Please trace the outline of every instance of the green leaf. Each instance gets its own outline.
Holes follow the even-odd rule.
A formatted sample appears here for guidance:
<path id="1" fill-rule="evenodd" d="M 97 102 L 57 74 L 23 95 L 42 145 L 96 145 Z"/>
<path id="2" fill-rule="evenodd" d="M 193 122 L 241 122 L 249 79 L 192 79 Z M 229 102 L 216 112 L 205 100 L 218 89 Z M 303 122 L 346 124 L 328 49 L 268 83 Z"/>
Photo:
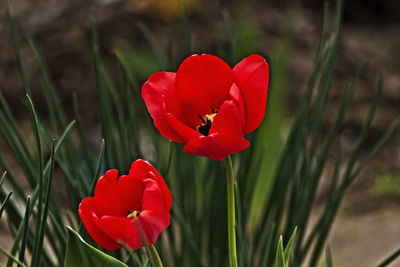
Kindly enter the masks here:
<path id="1" fill-rule="evenodd" d="M 127 267 L 127 265 L 108 255 L 93 247 L 84 241 L 81 237 L 76 231 L 69 227 L 67 227 L 68 233 L 68 240 L 65 259 L 64 266 L 65 267 L 83 266 L 88 267 L 103 267 L 101 266 L 108 267 Z"/>
<path id="2" fill-rule="evenodd" d="M 276 255 L 276 262 L 275 266 L 278 267 L 286 267 L 285 264 L 284 254 L 283 247 L 283 241 L 282 234 L 279 239 Z"/>
<path id="3" fill-rule="evenodd" d="M 296 226 L 291 237 L 288 243 L 285 248 L 284 253 L 285 266 L 288 266 L 290 254 L 292 249 L 293 245 L 297 230 L 297 228 Z"/>

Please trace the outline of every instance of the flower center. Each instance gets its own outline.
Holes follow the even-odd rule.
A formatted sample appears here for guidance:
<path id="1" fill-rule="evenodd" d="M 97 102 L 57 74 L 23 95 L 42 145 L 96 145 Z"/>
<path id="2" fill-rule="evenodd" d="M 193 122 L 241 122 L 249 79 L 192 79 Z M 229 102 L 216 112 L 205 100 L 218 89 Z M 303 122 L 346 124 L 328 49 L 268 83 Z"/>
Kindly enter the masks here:
<path id="1" fill-rule="evenodd" d="M 138 217 L 139 217 L 141 211 L 141 207 L 139 207 L 139 210 L 128 210 L 128 214 L 127 218 L 130 219 L 134 219 Z"/>
<path id="2" fill-rule="evenodd" d="M 210 114 L 206 114 L 206 115 L 202 117 L 201 114 L 198 115 L 201 122 L 200 123 L 196 128 L 198 132 L 199 132 L 205 136 L 208 136 L 212 123 L 218 111 L 211 107 L 212 113 Z"/>

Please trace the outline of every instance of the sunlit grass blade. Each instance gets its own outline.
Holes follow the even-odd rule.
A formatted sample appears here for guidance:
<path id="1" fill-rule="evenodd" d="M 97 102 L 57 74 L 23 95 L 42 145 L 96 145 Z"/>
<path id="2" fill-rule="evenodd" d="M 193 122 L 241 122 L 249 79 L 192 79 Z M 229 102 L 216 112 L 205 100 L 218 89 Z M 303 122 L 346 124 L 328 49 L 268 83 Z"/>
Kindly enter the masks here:
<path id="1" fill-rule="evenodd" d="M 39 237 L 39 244 L 38 246 L 36 260 L 31 266 L 40 266 L 44 237 L 46 229 L 46 223 L 50 202 L 50 195 L 52 187 L 52 182 L 54 174 L 55 156 L 56 158 L 55 151 L 55 141 L 53 138 L 52 147 L 50 158 L 51 166 L 50 172 L 48 178 L 47 187 L 44 204 L 44 208 L 41 220 L 39 221 L 41 222 L 40 226 L 39 231 L 37 234 Z"/>
<path id="2" fill-rule="evenodd" d="M 322 217 L 323 222 L 322 222 L 319 236 L 314 247 L 311 259 L 311 264 L 317 264 L 322 250 L 327 237 L 329 233 L 334 219 L 336 215 L 344 194 L 347 189 L 350 185 L 353 180 L 354 180 L 355 176 L 351 176 L 352 169 L 356 161 L 361 148 L 361 146 L 366 136 L 367 131 L 371 123 L 375 113 L 380 97 L 382 89 L 383 76 L 381 74 L 379 81 L 370 109 L 367 115 L 365 123 L 363 124 L 361 132 L 355 146 L 354 150 L 351 155 L 347 165 L 343 180 L 336 191 L 331 195 L 326 209 Z"/>
<path id="3" fill-rule="evenodd" d="M 278 267 L 286 267 L 285 264 L 284 258 L 283 239 L 282 234 L 279 239 L 278 246 L 276 251 L 275 266 Z"/>
<path id="4" fill-rule="evenodd" d="M 1 217 L 3 212 L 13 192 L 14 191 L 10 191 L 2 202 L 2 205 L 0 207 L 0 219 Z"/>
<path id="5" fill-rule="evenodd" d="M 58 140 L 55 146 L 55 154 L 57 154 L 66 138 L 69 134 L 74 125 L 75 125 L 76 121 L 74 120 L 69 123 L 69 124 L 65 129 L 63 133 L 59 139 Z M 51 166 L 51 161 L 48 161 L 44 169 L 44 175 L 47 175 L 50 170 Z"/>
<path id="6" fill-rule="evenodd" d="M 1 175 L 0 183 L 0 187 L 1 189 L 5 180 L 6 174 L 7 176 L 7 172 L 6 169 L 3 173 L 2 177 Z"/>
<path id="7" fill-rule="evenodd" d="M 297 227 L 295 227 L 295 228 L 290 239 L 285 248 L 283 256 L 284 257 L 285 265 L 288 266 L 289 264 L 290 255 L 293 247 L 297 231 Z"/>
<path id="8" fill-rule="evenodd" d="M 28 196 L 25 210 L 25 214 L 23 220 L 23 231 L 21 244 L 19 252 L 19 260 L 20 262 L 24 262 L 25 255 L 25 251 L 28 239 L 29 223 L 31 207 L 30 205 L 31 201 L 29 200 L 32 199 Z"/>
<path id="9" fill-rule="evenodd" d="M 42 142 L 39 129 L 40 129 L 39 123 L 35 109 L 31 99 L 28 94 L 27 96 L 26 94 L 27 104 L 30 112 L 32 125 L 34 134 L 36 139 L 36 143 L 38 156 L 38 161 L 37 165 L 38 167 L 37 171 L 38 179 L 38 189 L 39 187 L 38 196 L 37 216 L 36 227 L 36 232 L 33 251 L 32 255 L 31 266 L 35 267 L 36 260 L 38 256 L 38 254 L 40 239 L 38 234 L 40 231 L 40 227 L 42 223 L 43 203 L 43 167 L 44 163 L 43 154 L 43 149 Z"/>
<path id="10" fill-rule="evenodd" d="M 0 248 L 0 252 L 7 256 L 11 261 L 15 262 L 18 266 L 25 267 L 27 266 L 22 262 L 17 259 L 17 258 L 6 251 L 1 247 Z"/>
<path id="11" fill-rule="evenodd" d="M 381 73 L 379 79 L 378 86 L 375 92 L 372 103 L 365 121 L 361 130 L 361 132 L 357 141 L 353 152 L 347 166 L 345 174 L 345 178 L 344 185 L 347 185 L 346 186 L 350 183 L 352 179 L 350 174 L 356 162 L 358 156 L 360 152 L 362 144 L 366 137 L 368 129 L 372 122 L 374 116 L 381 96 L 383 85 L 383 73 Z"/>
<path id="12" fill-rule="evenodd" d="M 388 139 L 390 137 L 391 137 L 396 130 L 400 125 L 400 119 L 397 119 L 397 120 L 393 122 L 392 126 L 388 129 L 380 139 L 371 149 L 364 159 L 360 161 L 360 163 L 354 167 L 352 171 L 350 176 L 351 178 L 349 179 L 354 179 L 358 174 L 361 170 L 367 163 L 378 151 Z"/>
<path id="13" fill-rule="evenodd" d="M 20 213 L 14 202 L 10 202 L 6 208 L 9 220 L 11 220 L 13 225 L 18 229 L 14 236 L 14 242 L 11 249 L 10 254 L 15 255 L 18 249 L 19 243 L 23 235 L 24 223 L 23 217 Z M 34 244 L 33 243 L 35 238 L 33 229 L 32 231 L 28 231 L 28 241 L 27 245 L 30 251 L 33 251 Z M 31 206 L 33 208 L 38 198 L 39 188 L 37 185 L 32 195 L 31 202 Z M 48 256 L 45 252 L 44 256 L 45 264 L 50 266 L 51 261 Z M 6 266 L 11 267 L 13 263 L 12 259 L 9 259 Z M 37 218 L 37 212 L 32 212 L 33 216 Z"/>

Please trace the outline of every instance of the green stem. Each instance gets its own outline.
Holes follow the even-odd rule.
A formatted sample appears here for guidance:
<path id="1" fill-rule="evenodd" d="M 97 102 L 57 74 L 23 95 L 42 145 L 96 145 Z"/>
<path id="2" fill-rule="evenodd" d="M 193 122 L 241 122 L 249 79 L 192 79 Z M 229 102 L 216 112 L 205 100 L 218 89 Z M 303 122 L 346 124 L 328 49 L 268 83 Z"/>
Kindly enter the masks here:
<path id="1" fill-rule="evenodd" d="M 225 160 L 226 173 L 227 179 L 227 194 L 228 216 L 228 230 L 229 252 L 229 259 L 231 267 L 237 267 L 236 241 L 235 222 L 235 206 L 234 183 L 234 177 L 231 158 L 229 155 Z"/>
<path id="2" fill-rule="evenodd" d="M 148 247 L 150 251 L 155 264 L 156 264 L 157 267 L 163 267 L 163 265 L 159 255 L 154 245 L 149 245 Z"/>

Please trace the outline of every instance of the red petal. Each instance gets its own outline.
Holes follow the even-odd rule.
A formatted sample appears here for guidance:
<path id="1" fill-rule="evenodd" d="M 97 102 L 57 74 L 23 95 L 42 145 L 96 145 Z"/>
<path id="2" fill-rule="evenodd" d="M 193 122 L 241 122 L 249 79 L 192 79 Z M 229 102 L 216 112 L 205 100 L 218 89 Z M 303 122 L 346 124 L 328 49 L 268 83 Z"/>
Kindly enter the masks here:
<path id="1" fill-rule="evenodd" d="M 138 230 L 133 220 L 123 217 L 107 216 L 103 216 L 105 217 L 100 218 L 98 222 L 98 226 L 105 232 L 114 240 L 120 243 L 123 243 L 133 250 L 139 249 L 144 246 Z"/>
<path id="2" fill-rule="evenodd" d="M 268 87 L 269 71 L 267 62 L 260 56 L 256 55 L 252 55 L 239 62 L 233 69 L 241 90 L 246 109 L 246 124 L 244 133 L 246 134 L 252 131 L 258 127 L 264 117 L 267 97 Z"/>
<path id="3" fill-rule="evenodd" d="M 236 105 L 238 109 L 241 123 L 242 125 L 242 129 L 244 130 L 246 118 L 245 106 L 243 100 L 242 94 L 239 87 L 234 83 L 231 88 L 230 91 L 230 95 L 233 101 Z"/>
<path id="4" fill-rule="evenodd" d="M 148 210 L 140 213 L 140 215 L 138 218 L 140 222 L 140 224 L 142 228 L 145 233 L 147 240 L 149 244 L 154 244 L 158 237 L 160 233 L 161 233 L 168 227 L 170 220 L 170 216 L 168 213 L 161 210 Z"/>
<path id="5" fill-rule="evenodd" d="M 243 130 L 242 123 L 239 110 L 237 106 L 234 102 L 230 100 L 231 101 L 225 101 L 222 105 L 220 109 L 215 117 L 210 130 L 209 134 L 218 133 L 227 133 L 239 136 L 243 136 Z"/>
<path id="6" fill-rule="evenodd" d="M 210 55 L 194 55 L 185 59 L 178 69 L 175 82 L 175 95 L 179 100 L 179 104 L 182 110 L 182 114 L 185 118 L 185 124 L 194 129 L 198 125 L 199 121 L 198 115 L 201 114 L 201 116 L 211 113 L 211 107 L 218 110 L 223 101 L 229 99 L 229 90 L 235 79 L 232 69 L 220 58 Z"/>
<path id="7" fill-rule="evenodd" d="M 229 155 L 241 151 L 245 149 L 249 146 L 249 142 L 241 136 L 224 133 L 214 133 L 207 136 L 200 136 L 191 140 L 187 143 L 183 149 L 187 153 L 208 157 L 214 160 L 221 161 Z"/>
<path id="8" fill-rule="evenodd" d="M 98 208 L 98 216 L 100 217 L 104 215 L 127 216 L 129 207 L 122 202 L 117 188 L 118 170 L 113 169 L 106 172 L 104 176 L 100 177 L 95 189 L 95 198 L 96 204 Z"/>
<path id="9" fill-rule="evenodd" d="M 165 116 L 166 112 L 170 112 L 182 120 L 183 120 L 179 106 L 176 103 L 176 99 L 170 95 L 174 92 L 175 73 L 167 72 L 159 72 L 150 76 L 148 80 L 142 87 L 142 96 L 149 112 L 154 121 L 156 127 L 164 137 L 177 142 L 183 142 L 180 136 L 171 128 L 166 120 Z"/>
<path id="10" fill-rule="evenodd" d="M 184 141 L 186 143 L 193 138 L 195 138 L 201 135 L 199 132 L 191 128 L 184 124 L 171 114 L 168 113 L 166 116 L 167 119 L 172 128 L 179 134 Z"/>
<path id="11" fill-rule="evenodd" d="M 159 187 L 161 191 L 162 196 L 164 205 L 164 210 L 168 212 L 170 210 L 172 203 L 172 199 L 166 184 L 165 183 L 165 182 L 161 176 L 158 172 L 149 162 L 142 160 L 139 159 L 132 163 L 130 171 L 129 170 L 129 175 L 137 178 L 138 179 L 143 180 L 149 177 L 149 173 L 150 174 L 152 174 L 150 177 L 154 177 L 157 182 Z"/>
<path id="12" fill-rule="evenodd" d="M 152 179 L 144 179 L 143 181 L 145 185 L 145 188 L 143 193 L 143 197 L 142 210 L 147 210 L 160 209 L 164 210 L 164 203 L 161 191 L 159 185 L 156 180 Z"/>
<path id="13" fill-rule="evenodd" d="M 92 215 L 90 214 L 96 213 L 97 209 L 94 197 L 87 197 L 80 203 L 78 212 L 83 223 L 88 232 L 95 242 L 104 248 L 108 250 L 115 250 L 121 248 L 121 245 L 116 242 L 112 239 L 100 229 L 99 229 L 95 223 L 92 219 Z"/>
<path id="14" fill-rule="evenodd" d="M 138 210 L 140 208 L 138 207 L 142 205 L 142 200 L 144 188 L 144 186 L 143 182 L 135 177 L 125 175 L 118 178 L 117 191 L 119 195 L 119 197 L 128 209 L 134 211 L 134 210 Z"/>
<path id="15" fill-rule="evenodd" d="M 119 242 L 123 242 L 133 250 L 139 249 L 139 248 L 144 246 L 143 242 L 134 220 L 138 220 L 147 240 L 148 244 L 154 244 L 160 234 L 168 227 L 170 218 L 169 214 L 162 210 L 148 210 L 146 211 L 142 211 L 137 219 L 132 220 L 127 218 L 111 216 L 103 216 L 98 222 L 98 226 L 113 239 Z"/>

